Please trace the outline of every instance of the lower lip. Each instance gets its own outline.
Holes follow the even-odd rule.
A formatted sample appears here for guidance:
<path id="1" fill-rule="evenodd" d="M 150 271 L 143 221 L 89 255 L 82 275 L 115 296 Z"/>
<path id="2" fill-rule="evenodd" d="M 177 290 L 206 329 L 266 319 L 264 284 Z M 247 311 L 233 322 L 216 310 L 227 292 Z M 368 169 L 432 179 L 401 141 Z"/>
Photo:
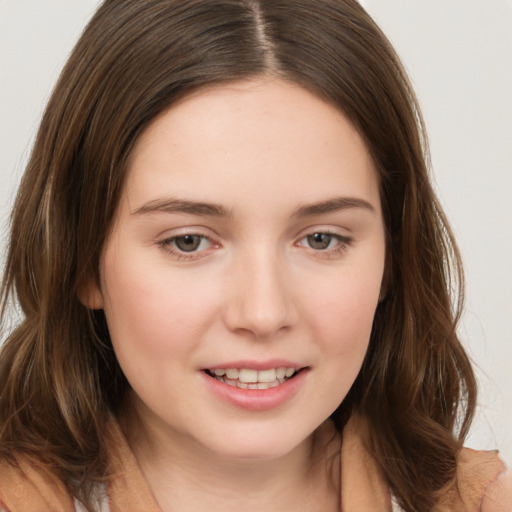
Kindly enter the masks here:
<path id="1" fill-rule="evenodd" d="M 307 374 L 307 369 L 303 369 L 292 378 L 273 388 L 265 389 L 245 389 L 232 386 L 217 380 L 204 372 L 201 372 L 210 390 L 218 397 L 236 407 L 247 410 L 256 411 L 260 411 L 269 410 L 280 406 L 293 398 L 305 381 Z"/>

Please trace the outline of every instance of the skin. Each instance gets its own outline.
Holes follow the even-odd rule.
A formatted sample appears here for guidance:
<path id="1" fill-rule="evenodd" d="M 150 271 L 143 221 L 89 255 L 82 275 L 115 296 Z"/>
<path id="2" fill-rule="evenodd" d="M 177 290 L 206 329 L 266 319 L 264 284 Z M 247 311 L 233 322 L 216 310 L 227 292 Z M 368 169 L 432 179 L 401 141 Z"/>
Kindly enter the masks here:
<path id="1" fill-rule="evenodd" d="M 508 470 L 500 475 L 492 482 L 488 485 L 485 491 L 485 495 L 482 502 L 481 507 L 481 512 L 509 512 L 512 504 L 512 472 Z"/>
<path id="2" fill-rule="evenodd" d="M 84 300 L 90 308 L 104 308 L 117 358 L 133 389 L 122 424 L 132 448 L 162 510 L 210 510 L 284 510 L 294 505 L 301 510 L 336 510 L 339 505 L 335 482 L 340 480 L 332 460 L 319 460 L 313 433 L 341 403 L 357 375 L 367 349 L 374 313 L 380 296 L 385 254 L 385 238 L 376 170 L 357 131 L 338 110 L 296 85 L 269 78 L 225 84 L 195 92 L 158 117 L 140 137 L 131 156 L 126 181 L 111 235 L 105 244 L 100 269 L 100 286 L 91 285 Z M 230 361 L 264 362 L 279 358 L 306 369 L 296 393 L 278 406 L 263 410 L 248 410 L 223 400 L 210 390 L 204 368 L 225 368 Z M 197 251 L 180 251 L 186 234 L 200 235 Z M 177 204 L 175 200 L 215 204 L 221 216 L 209 210 Z M 324 249 L 311 243 L 316 232 L 329 245 Z M 307 208 L 330 201 L 330 211 Z"/>

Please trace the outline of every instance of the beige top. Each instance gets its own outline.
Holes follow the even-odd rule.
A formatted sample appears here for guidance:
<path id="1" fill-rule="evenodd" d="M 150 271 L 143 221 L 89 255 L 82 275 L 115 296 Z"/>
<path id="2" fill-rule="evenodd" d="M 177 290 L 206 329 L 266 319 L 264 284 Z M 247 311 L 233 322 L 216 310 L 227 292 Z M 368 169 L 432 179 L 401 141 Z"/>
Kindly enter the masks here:
<path id="1" fill-rule="evenodd" d="M 325 459 L 340 461 L 341 485 L 341 512 L 392 512 L 399 509 L 394 504 L 388 488 L 375 462 L 362 444 L 356 419 L 351 419 L 343 431 L 343 441 L 331 422 L 326 422 L 317 430 L 317 441 Z M 0 512 L 79 512 L 84 510 L 67 492 L 62 483 L 23 458 L 20 463 L 23 474 L 4 461 L 0 462 Z M 97 512 L 161 512 L 149 487 L 143 476 L 118 424 L 114 421 L 108 431 L 112 448 L 110 466 L 114 478 L 107 490 L 98 489 L 99 493 L 105 493 Z M 480 510 L 486 487 L 506 468 L 496 452 L 477 451 L 465 449 L 460 453 L 457 483 L 445 489 L 434 512 L 476 512 Z M 503 510 L 509 510 L 504 503 Z"/>

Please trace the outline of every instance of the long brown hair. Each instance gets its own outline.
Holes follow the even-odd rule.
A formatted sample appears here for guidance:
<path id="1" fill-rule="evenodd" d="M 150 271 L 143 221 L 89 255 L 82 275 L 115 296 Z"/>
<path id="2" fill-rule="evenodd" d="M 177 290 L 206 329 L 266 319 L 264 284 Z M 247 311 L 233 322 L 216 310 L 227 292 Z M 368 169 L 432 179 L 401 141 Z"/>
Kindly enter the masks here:
<path id="1" fill-rule="evenodd" d="M 74 494 L 90 505 L 89 484 L 106 478 L 105 426 L 109 416 L 117 410 L 128 385 L 114 356 L 103 311 L 89 311 L 78 301 L 77 292 L 87 279 L 97 278 L 100 255 L 118 203 L 128 157 L 138 136 L 159 113 L 196 88 L 215 83 L 267 74 L 297 83 L 340 109 L 359 130 L 378 170 L 387 235 L 387 259 L 384 295 L 378 307 L 366 360 L 351 390 L 332 418 L 340 431 L 354 409 L 369 421 L 368 444 L 403 509 L 408 512 L 431 511 L 441 488 L 455 478 L 456 458 L 474 412 L 476 387 L 470 363 L 455 333 L 462 299 L 462 273 L 459 256 L 448 225 L 431 186 L 428 174 L 428 148 L 418 105 L 399 60 L 387 39 L 355 0 L 105 0 L 88 25 L 66 65 L 49 102 L 14 207 L 10 242 L 2 288 L 2 319 L 7 320 L 7 303 L 15 299 L 23 312 L 23 320 L 6 339 L 0 357 L 0 455 L 13 461 L 16 453 L 29 454 L 59 476 Z"/>

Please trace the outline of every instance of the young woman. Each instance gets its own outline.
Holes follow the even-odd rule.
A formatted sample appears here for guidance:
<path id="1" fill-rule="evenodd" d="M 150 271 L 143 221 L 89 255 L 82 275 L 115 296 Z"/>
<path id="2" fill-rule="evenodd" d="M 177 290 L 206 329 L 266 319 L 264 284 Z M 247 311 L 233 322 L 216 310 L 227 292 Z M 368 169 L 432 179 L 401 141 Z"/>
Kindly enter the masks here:
<path id="1" fill-rule="evenodd" d="M 7 511 L 225 511 L 229 510 L 378 511 L 511 510 L 511 494 L 503 464 L 496 454 L 462 449 L 475 405 L 475 382 L 469 361 L 457 337 L 458 302 L 452 305 L 451 294 L 462 278 L 457 249 L 428 179 L 425 141 L 420 113 L 402 67 L 387 40 L 360 6 L 352 0 L 107 0 L 100 6 L 71 55 L 49 103 L 16 201 L 3 289 L 4 317 L 9 300 L 17 300 L 25 316 L 3 345 L 0 361 L 0 509 Z"/>

